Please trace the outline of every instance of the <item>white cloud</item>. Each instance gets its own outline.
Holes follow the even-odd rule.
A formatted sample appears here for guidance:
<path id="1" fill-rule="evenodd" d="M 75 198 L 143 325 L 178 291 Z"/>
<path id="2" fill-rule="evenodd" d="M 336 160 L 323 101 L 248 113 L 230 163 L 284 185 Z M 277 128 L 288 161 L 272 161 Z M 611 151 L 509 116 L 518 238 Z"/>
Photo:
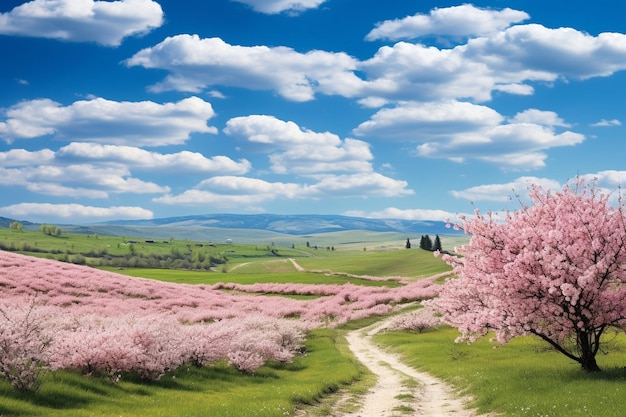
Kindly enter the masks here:
<path id="1" fill-rule="evenodd" d="M 234 0 L 234 1 L 248 5 L 254 9 L 255 11 L 267 14 L 277 14 L 282 12 L 286 12 L 294 14 L 304 11 L 308 9 L 316 8 L 327 0 Z"/>
<path id="2" fill-rule="evenodd" d="M 375 172 L 360 173 L 341 175 L 326 175 L 318 177 L 318 182 L 310 187 L 313 192 L 312 196 L 326 197 L 324 196 L 341 197 L 361 197 L 365 198 L 370 197 L 393 197 L 413 195 L 415 191 L 405 188 L 409 185 L 406 181 L 394 179 Z"/>
<path id="3" fill-rule="evenodd" d="M 510 94 L 531 95 L 534 91 L 533 82 L 551 83 L 559 79 L 582 79 L 609 75 L 626 67 L 626 34 L 604 33 L 594 36 L 569 28 L 550 29 L 536 24 L 518 25 L 470 39 L 464 44 L 447 49 L 400 41 L 391 46 L 382 46 L 371 58 L 361 61 L 344 53 L 314 50 L 302 54 L 289 47 L 249 46 L 231 45 L 218 38 L 203 38 L 185 34 L 169 37 L 152 47 L 141 50 L 126 61 L 126 65 L 165 70 L 169 72 L 163 81 L 152 86 L 153 91 L 173 90 L 195 92 L 218 86 L 231 86 L 256 90 L 271 90 L 292 101 L 311 101 L 317 94 L 336 95 L 357 99 L 366 107 L 405 101 L 434 101 L 466 99 L 481 103 L 490 100 L 494 91 Z M 489 16 L 495 16 L 495 11 L 483 11 Z"/>
<path id="4" fill-rule="evenodd" d="M 11 149 L 5 152 L 0 152 L 0 165 L 3 167 L 7 167 L 28 166 L 36 164 L 44 164 L 53 160 L 55 156 L 54 151 L 47 149 L 43 149 L 36 151 L 29 151 L 22 149 Z"/>
<path id="5" fill-rule="evenodd" d="M 528 109 L 515 115 L 511 120 L 512 123 L 523 123 L 536 124 L 546 126 L 554 126 L 570 128 L 571 126 L 563 121 L 558 115 L 558 114 L 552 111 L 543 111 L 536 109 Z"/>
<path id="6" fill-rule="evenodd" d="M 39 194 L 70 197 L 99 198 L 107 198 L 110 193 L 119 193 L 142 194 L 166 193 L 170 191 L 169 187 L 132 177 L 127 169 L 121 166 L 99 166 L 87 164 L 72 164 L 65 166 L 46 165 L 32 166 L 26 166 L 10 169 L 0 168 L 0 185 L 12 187 L 22 187 L 32 192 Z"/>
<path id="7" fill-rule="evenodd" d="M 184 143 L 191 133 L 216 133 L 216 129 L 207 125 L 207 121 L 215 115 L 211 104 L 197 97 L 189 97 L 178 102 L 161 104 L 150 101 L 132 102 L 119 102 L 99 98 L 77 101 L 67 107 L 48 99 L 39 99 L 21 102 L 6 110 L 6 121 L 0 121 L 0 137 L 9 143 L 18 139 L 26 139 L 52 135 L 59 139 L 70 139 L 74 141 L 87 141 L 122 145 L 129 144 L 140 146 L 159 146 Z"/>
<path id="8" fill-rule="evenodd" d="M 372 170 L 371 161 L 373 156 L 367 143 L 359 140 L 349 138 L 342 141 L 337 135 L 327 132 L 316 132 L 299 127 L 296 123 L 289 121 L 283 121 L 272 116 L 259 115 L 232 118 L 226 123 L 225 133 L 247 143 L 251 148 L 271 153 L 270 158 L 272 172 L 283 174 L 291 173 L 302 174 L 310 174 L 337 171 L 346 171 L 367 172 Z"/>
<path id="9" fill-rule="evenodd" d="M 617 71 L 626 69 L 626 35 L 619 33 L 601 33 L 595 36 L 570 28 L 560 28 L 552 29 L 536 24 L 512 26 L 494 36 L 471 39 L 464 48 L 463 56 L 467 59 L 487 65 L 491 71 L 499 74 L 496 79 L 499 82 L 518 83 L 524 81 L 553 81 L 559 76 L 575 79 L 583 79 L 610 75 Z"/>
<path id="10" fill-rule="evenodd" d="M 459 191 L 450 191 L 454 197 L 474 201 L 507 202 L 519 195 L 522 199 L 526 195 L 530 185 L 533 184 L 538 185 L 547 190 L 561 190 L 561 185 L 556 181 L 551 179 L 534 177 L 528 176 L 520 177 L 513 181 L 508 183 L 480 185 Z"/>
<path id="11" fill-rule="evenodd" d="M 511 84 L 509 80 L 498 81 L 488 65 L 465 56 L 466 47 L 458 47 L 451 49 L 439 49 L 433 46 L 403 42 L 399 42 L 391 46 L 382 46 L 373 57 L 359 63 L 359 69 L 365 73 L 370 83 L 363 86 L 362 91 L 358 92 L 360 96 L 384 98 L 390 101 L 416 100 L 423 101 L 435 101 L 460 98 L 470 98 L 476 101 L 489 101 L 492 91 L 504 85 Z"/>
<path id="12" fill-rule="evenodd" d="M 345 53 L 337 53 L 314 50 L 304 54 L 287 47 L 247 46 L 230 45 L 219 38 L 201 38 L 197 35 L 178 35 L 167 38 L 156 46 L 141 50 L 125 62 L 129 66 L 142 66 L 146 68 L 159 68 L 168 70 L 170 74 L 160 83 L 152 87 L 153 91 L 175 90 L 191 92 L 198 92 L 206 87 L 219 85 L 232 86 L 257 90 L 275 90 L 286 99 L 294 101 L 308 101 L 313 99 L 316 92 L 351 96 L 363 86 L 364 82 L 354 74 L 357 61 Z"/>
<path id="13" fill-rule="evenodd" d="M 428 15 L 420 13 L 400 19 L 390 20 L 378 23 L 375 28 L 366 36 L 367 40 L 387 39 L 391 40 L 408 39 L 431 35 L 439 35 L 461 37 L 480 35 L 479 36 L 487 35 L 505 29 L 514 23 L 518 23 L 530 17 L 526 12 L 506 8 L 500 11 L 478 8 L 470 4 L 445 8 L 434 8 Z"/>
<path id="14" fill-rule="evenodd" d="M 385 108 L 378 111 L 367 121 L 360 124 L 353 132 L 356 136 L 381 137 L 388 140 L 409 141 L 421 141 L 453 135 L 456 132 L 468 133 L 485 127 L 498 125 L 503 121 L 503 117 L 496 111 L 486 106 L 463 102 L 449 100 L 440 102 L 414 103 L 408 102 L 393 108 Z"/>
<path id="15" fill-rule="evenodd" d="M 608 188 L 623 187 L 626 183 L 626 171 L 612 170 L 606 170 L 595 173 L 592 173 L 584 175 L 585 178 L 590 181 L 597 181 L 600 185 L 605 184 Z"/>
<path id="16" fill-rule="evenodd" d="M 79 204 L 25 203 L 21 203 L 2 207 L 0 207 L 0 214 L 4 216 L 20 220 L 25 219 L 32 221 L 41 221 L 38 219 L 43 219 L 47 222 L 54 219 L 65 222 L 76 223 L 124 219 L 148 219 L 153 218 L 153 213 L 149 210 L 140 207 L 124 206 L 101 207 L 87 206 Z"/>
<path id="17" fill-rule="evenodd" d="M 616 119 L 607 120 L 605 119 L 601 119 L 600 121 L 593 124 L 590 126 L 597 127 L 604 127 L 617 126 L 621 126 L 622 124 L 620 120 Z"/>
<path id="18" fill-rule="evenodd" d="M 431 209 L 401 209 L 393 207 L 389 207 L 379 211 L 373 211 L 369 212 L 358 210 L 354 210 L 344 213 L 344 215 L 357 217 L 383 219 L 415 220 L 418 221 L 423 220 L 442 221 L 453 220 L 457 217 L 457 213 L 451 213 L 443 210 Z"/>
<path id="19" fill-rule="evenodd" d="M 443 49 L 405 42 L 381 47 L 373 57 L 360 63 L 358 68 L 366 74 L 367 84 L 359 94 L 387 99 L 391 101 L 406 100 L 436 101 L 444 99 L 470 99 L 474 101 L 487 101 L 491 99 L 493 91 L 528 95 L 533 93 L 532 82 L 553 82 L 559 79 L 584 79 L 611 75 L 615 72 L 626 69 L 626 35 L 618 33 L 604 33 L 594 36 L 569 28 L 552 29 L 535 24 L 513 26 L 499 32 L 471 39 L 465 44 L 448 49 Z M 377 91 L 382 85 L 386 89 Z"/>
<path id="20" fill-rule="evenodd" d="M 293 183 L 271 182 L 255 178 L 231 176 L 217 176 L 202 181 L 196 188 L 185 191 L 178 195 L 167 194 L 161 197 L 154 198 L 153 201 L 160 203 L 174 205 L 202 205 L 209 204 L 213 207 L 234 207 L 255 204 L 280 198 L 297 198 L 304 193 L 306 187 Z"/>
<path id="21" fill-rule="evenodd" d="M 0 34 L 50 38 L 78 42 L 94 42 L 109 46 L 118 46 L 126 37 L 145 33 L 162 25 L 163 21 L 163 12 L 158 2 L 150 0 L 129 0 L 107 1 L 81 0 L 33 0 L 16 7 L 8 12 L 0 14 Z"/>
<path id="22" fill-rule="evenodd" d="M 215 86 L 231 86 L 256 90 L 271 90 L 291 101 L 312 101 L 317 94 L 336 95 L 357 99 L 366 107 L 409 101 L 470 100 L 476 102 L 489 102 L 494 91 L 509 94 L 532 95 L 535 83 L 552 83 L 560 79 L 583 79 L 610 75 L 626 68 L 626 35 L 618 33 L 604 33 L 594 36 L 569 28 L 552 29 L 536 24 L 506 26 L 526 16 L 523 12 L 506 9 L 499 11 L 480 9 L 466 4 L 457 8 L 437 9 L 425 18 L 429 22 L 441 13 L 448 15 L 441 22 L 451 22 L 444 32 L 457 28 L 463 33 L 475 35 L 476 27 L 486 27 L 486 31 L 453 48 L 442 48 L 404 41 L 380 48 L 371 58 L 361 61 L 344 53 L 315 50 L 303 53 L 284 46 L 251 46 L 231 45 L 219 38 L 201 38 L 197 35 L 183 34 L 167 38 L 155 46 L 141 50 L 126 61 L 126 65 L 167 70 L 169 75 L 152 87 L 153 91 L 177 90 L 189 92 L 212 91 Z M 459 21 L 474 22 L 463 26 Z"/>
<path id="23" fill-rule="evenodd" d="M 389 109 L 381 109 L 367 121 L 360 124 L 354 131 L 356 136 L 376 137 L 380 139 L 420 143 L 416 149 L 419 156 L 450 159 L 458 162 L 470 159 L 481 160 L 499 165 L 507 169 L 532 169 L 544 166 L 546 157 L 544 151 L 553 147 L 576 145 L 585 140 L 584 135 L 569 131 L 559 132 L 560 128 L 569 126 L 556 113 L 531 109 L 517 114 L 508 121 L 501 115 L 489 107 L 459 101 L 447 101 L 436 103 L 404 103 L 400 106 Z"/>
<path id="24" fill-rule="evenodd" d="M 226 156 L 215 156 L 208 158 L 197 152 L 184 151 L 168 154 L 164 154 L 145 150 L 137 147 L 74 142 L 59 149 L 56 156 L 60 160 L 87 160 L 96 163 L 108 163 L 123 164 L 129 167 L 149 170 L 187 172 L 207 172 L 237 174 L 247 173 L 251 168 L 250 162 L 244 159 L 237 162 Z"/>
<path id="25" fill-rule="evenodd" d="M 330 197 L 349 198 L 390 197 L 410 195 L 414 192 L 406 188 L 408 183 L 404 181 L 392 179 L 376 173 L 359 173 L 346 175 L 327 175 L 319 177 L 316 183 L 308 184 L 277 182 L 272 182 L 257 178 L 230 176 L 218 176 L 209 178 L 201 182 L 194 188 L 177 195 L 168 194 L 153 199 L 154 202 L 175 205 L 202 205 L 209 204 L 213 207 L 237 207 L 243 205 L 250 205 L 280 199 L 318 199 Z"/>

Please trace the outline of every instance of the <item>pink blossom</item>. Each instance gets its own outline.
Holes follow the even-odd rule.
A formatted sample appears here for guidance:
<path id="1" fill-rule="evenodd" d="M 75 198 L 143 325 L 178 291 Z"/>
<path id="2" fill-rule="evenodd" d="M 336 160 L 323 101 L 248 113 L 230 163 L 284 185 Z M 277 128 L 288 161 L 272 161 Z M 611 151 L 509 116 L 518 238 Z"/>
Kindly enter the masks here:
<path id="1" fill-rule="evenodd" d="M 472 341 L 490 331 L 495 331 L 498 342 L 504 343 L 516 336 L 531 333 L 537 335 L 588 370 L 597 370 L 595 359 L 603 333 L 610 326 L 623 327 L 626 323 L 626 227 L 624 219 L 625 211 L 620 199 L 618 207 L 611 206 L 608 195 L 600 194 L 594 185 L 578 179 L 574 187 L 566 186 L 559 192 L 543 191 L 538 185 L 530 188 L 531 205 L 499 217 L 492 212 L 485 215 L 476 212 L 475 218 L 463 221 L 461 228 L 471 235 L 470 244 L 457 249 L 462 258 L 444 254 L 443 259 L 453 267 L 458 279 L 448 280 L 439 297 L 429 304 L 442 313 L 445 320 L 462 331 L 462 340 Z M 568 348 L 570 339 L 574 341 L 574 350 Z"/>

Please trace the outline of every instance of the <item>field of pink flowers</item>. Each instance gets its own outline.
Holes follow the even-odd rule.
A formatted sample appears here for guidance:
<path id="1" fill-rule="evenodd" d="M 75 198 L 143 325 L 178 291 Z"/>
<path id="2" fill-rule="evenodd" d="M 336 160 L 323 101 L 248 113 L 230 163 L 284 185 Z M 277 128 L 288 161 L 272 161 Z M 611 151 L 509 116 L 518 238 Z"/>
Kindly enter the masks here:
<path id="1" fill-rule="evenodd" d="M 176 284 L 131 277 L 81 266 L 0 251 L 0 373 L 18 389 L 27 390 L 36 389 L 40 373 L 52 369 L 74 369 L 86 374 L 105 374 L 115 381 L 130 371 L 147 380 L 158 380 L 164 373 L 188 362 L 201 366 L 225 360 L 242 371 L 252 372 L 269 360 L 290 361 L 303 347 L 307 330 L 324 326 L 335 326 L 355 319 L 387 313 L 395 303 L 431 298 L 438 293 L 440 286 L 426 279 L 395 288 L 358 286 L 354 285 L 265 284 L 243 285 L 235 284 L 193 285 Z M 278 295 L 316 295 L 304 301 Z"/>

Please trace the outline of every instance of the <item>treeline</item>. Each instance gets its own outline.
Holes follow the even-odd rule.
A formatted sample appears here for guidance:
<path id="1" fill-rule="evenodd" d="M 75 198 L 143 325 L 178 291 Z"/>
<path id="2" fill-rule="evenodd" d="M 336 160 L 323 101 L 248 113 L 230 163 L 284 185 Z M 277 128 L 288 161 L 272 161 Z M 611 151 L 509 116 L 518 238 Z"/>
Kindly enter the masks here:
<path id="1" fill-rule="evenodd" d="M 184 252 L 177 249 L 179 248 L 173 248 L 169 254 L 158 254 L 152 253 L 148 254 L 131 252 L 130 254 L 114 257 L 107 254 L 104 254 L 99 257 L 99 266 L 126 267 L 151 268 L 172 269 L 201 270 L 210 270 L 215 268 L 228 262 L 228 257 L 223 254 L 209 254 L 205 253 L 200 250 L 193 250 L 190 252 Z"/>
<path id="2" fill-rule="evenodd" d="M 28 242 L 0 242 L 0 249 L 5 251 L 16 252 L 48 253 L 58 260 L 75 264 L 95 266 L 106 266 L 120 268 L 149 268 L 172 269 L 201 270 L 211 270 L 227 263 L 228 257 L 223 254 L 208 254 L 199 249 L 192 249 L 188 252 L 175 247 L 168 254 L 142 253 L 135 250 L 133 244 L 129 245 L 129 253 L 124 255 L 115 255 L 109 254 L 106 248 L 84 252 L 80 252 L 56 250 L 44 250 Z"/>

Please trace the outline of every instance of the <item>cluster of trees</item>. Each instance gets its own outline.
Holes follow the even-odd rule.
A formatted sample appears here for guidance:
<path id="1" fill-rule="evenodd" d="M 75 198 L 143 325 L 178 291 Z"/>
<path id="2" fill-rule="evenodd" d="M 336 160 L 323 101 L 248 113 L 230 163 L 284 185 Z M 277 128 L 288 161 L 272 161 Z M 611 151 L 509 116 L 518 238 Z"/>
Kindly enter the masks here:
<path id="1" fill-rule="evenodd" d="M 57 226 L 55 226 L 47 224 L 43 224 L 40 226 L 40 230 L 46 235 L 58 237 L 62 235 L 62 230 Z"/>
<path id="2" fill-rule="evenodd" d="M 194 270 L 210 270 L 228 262 L 228 257 L 224 254 L 208 254 L 200 250 L 193 250 L 189 252 L 183 252 L 174 247 L 169 254 L 157 254 L 153 253 L 147 254 L 137 252 L 131 248 L 128 254 L 121 256 L 113 256 L 107 253 L 93 254 L 95 253 L 86 253 L 85 256 L 98 258 L 97 261 L 91 261 L 92 264 L 95 263 L 100 266 L 109 266 L 121 268 L 130 267 L 171 269 Z M 71 256 L 68 261 L 75 263 L 72 260 Z"/>
<path id="3" fill-rule="evenodd" d="M 442 252 L 442 246 L 440 238 L 437 234 L 434 241 L 427 235 L 422 235 L 420 240 L 419 247 L 421 249 L 436 252 L 434 251 Z M 405 246 L 409 250 L 411 247 L 411 243 L 409 239 L 407 239 Z"/>
<path id="4" fill-rule="evenodd" d="M 137 251 L 134 244 L 128 244 L 129 252 L 124 255 L 113 255 L 105 248 L 81 252 L 69 250 L 63 251 L 59 249 L 49 250 L 43 249 L 29 242 L 6 242 L 0 241 L 0 250 L 16 252 L 52 253 L 58 259 L 62 261 L 80 265 L 105 266 L 120 268 L 150 268 L 196 270 L 211 270 L 220 267 L 228 262 L 228 257 L 223 253 L 208 253 L 199 248 L 190 248 L 186 251 L 173 246 L 169 254 L 144 253 Z M 45 229 L 44 233 L 56 236 L 62 235 L 60 229 L 53 227 Z"/>
<path id="5" fill-rule="evenodd" d="M 14 221 L 10 223 L 9 228 L 11 230 L 15 230 L 19 231 L 23 230 L 23 225 L 22 223 L 17 221 Z"/>

